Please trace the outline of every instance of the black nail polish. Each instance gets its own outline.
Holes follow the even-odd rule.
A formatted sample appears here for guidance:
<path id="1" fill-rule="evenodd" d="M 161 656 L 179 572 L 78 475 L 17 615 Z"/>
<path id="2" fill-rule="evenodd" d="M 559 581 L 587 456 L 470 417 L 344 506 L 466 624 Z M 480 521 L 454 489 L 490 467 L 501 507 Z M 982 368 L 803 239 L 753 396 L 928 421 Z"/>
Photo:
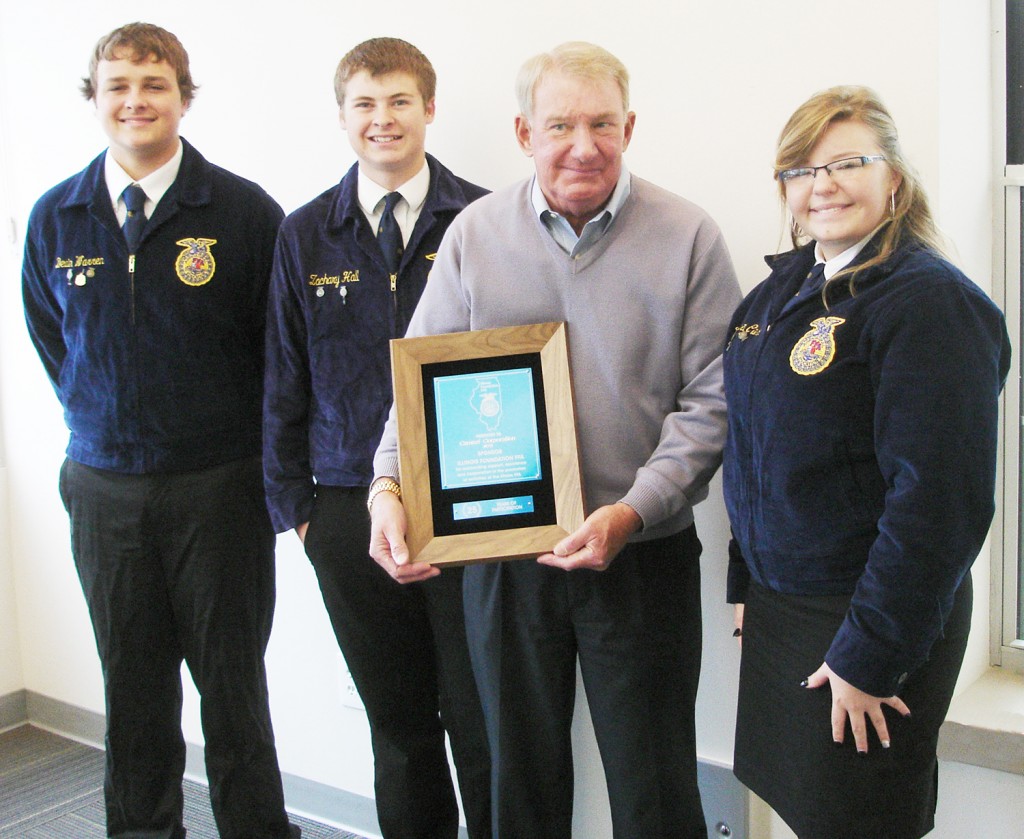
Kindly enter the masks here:
<path id="1" fill-rule="evenodd" d="M 742 635 L 742 631 L 740 628 L 736 628 L 733 633 L 733 637 L 741 637 Z"/>
<path id="2" fill-rule="evenodd" d="M 805 679 L 801 681 L 800 686 L 803 688 L 807 688 L 809 685 L 809 679 Z"/>
<path id="3" fill-rule="evenodd" d="M 834 740 L 833 743 L 834 747 L 839 748 L 843 747 L 843 742 L 838 740 Z"/>
<path id="4" fill-rule="evenodd" d="M 861 757 L 866 757 L 868 753 L 866 750 L 862 750 L 858 749 L 857 754 Z"/>

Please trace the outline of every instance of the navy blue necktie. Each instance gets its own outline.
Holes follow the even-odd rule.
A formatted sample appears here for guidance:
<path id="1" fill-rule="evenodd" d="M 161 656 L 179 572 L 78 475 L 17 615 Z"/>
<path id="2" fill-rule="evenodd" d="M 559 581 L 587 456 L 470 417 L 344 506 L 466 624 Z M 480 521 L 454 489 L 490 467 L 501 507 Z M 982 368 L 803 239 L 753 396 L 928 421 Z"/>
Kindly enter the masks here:
<path id="1" fill-rule="evenodd" d="M 134 183 L 125 188 L 122 194 L 127 210 L 127 215 L 122 228 L 128 247 L 129 253 L 134 254 L 138 247 L 147 221 L 144 210 L 146 195 L 143 189 L 138 184 Z"/>
<path id="2" fill-rule="evenodd" d="M 404 247 L 402 234 L 394 214 L 394 208 L 402 196 L 397 192 L 390 192 L 385 198 L 385 207 L 378 228 L 377 239 L 388 267 L 389 272 L 393 275 L 397 275 Z"/>
<path id="3" fill-rule="evenodd" d="M 825 280 L 824 273 L 824 262 L 817 262 L 808 274 L 797 295 L 803 297 L 809 292 L 819 292 L 824 284 Z"/>

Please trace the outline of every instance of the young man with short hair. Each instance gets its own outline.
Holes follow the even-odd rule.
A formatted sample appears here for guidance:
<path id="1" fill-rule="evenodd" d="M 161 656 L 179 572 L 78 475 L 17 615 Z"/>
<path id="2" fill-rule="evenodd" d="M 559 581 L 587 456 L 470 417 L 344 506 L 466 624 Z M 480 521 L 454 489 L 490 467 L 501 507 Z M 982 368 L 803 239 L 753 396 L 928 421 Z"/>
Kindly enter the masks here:
<path id="1" fill-rule="evenodd" d="M 334 80 L 341 124 L 358 159 L 341 181 L 284 220 L 279 237 L 271 286 L 264 424 L 264 463 L 268 503 L 276 531 L 295 529 L 316 572 L 331 622 L 368 716 L 374 753 L 376 804 L 381 831 L 386 839 L 456 839 L 459 816 L 445 748 L 445 730 L 449 733 L 470 838 L 489 837 L 489 750 L 466 644 L 461 595 L 461 569 L 450 569 L 424 585 L 404 587 L 393 581 L 368 555 L 369 529 L 366 496 L 372 476 L 372 458 L 392 401 L 389 340 L 403 336 L 443 235 L 458 212 L 486 191 L 457 177 L 425 152 L 425 130 L 435 117 L 435 74 L 427 58 L 412 45 L 396 38 L 375 38 L 358 45 L 341 60 Z"/>
<path id="2" fill-rule="evenodd" d="M 184 838 L 182 781 L 186 748 L 181 729 L 181 662 L 186 660 L 200 696 L 210 797 L 221 838 L 276 839 L 299 834 L 288 822 L 270 717 L 264 658 L 274 610 L 274 537 L 263 499 L 260 462 L 263 343 L 267 284 L 281 208 L 258 186 L 209 163 L 178 132 L 194 94 L 187 54 L 173 33 L 138 22 L 116 29 L 97 43 L 82 89 L 109 139 L 109 148 L 81 172 L 53 188 L 38 201 L 30 218 L 23 269 L 23 293 L 29 332 L 59 398 L 71 435 L 59 484 L 70 518 L 73 556 L 89 608 L 103 671 L 107 713 L 105 794 L 108 836 Z"/>

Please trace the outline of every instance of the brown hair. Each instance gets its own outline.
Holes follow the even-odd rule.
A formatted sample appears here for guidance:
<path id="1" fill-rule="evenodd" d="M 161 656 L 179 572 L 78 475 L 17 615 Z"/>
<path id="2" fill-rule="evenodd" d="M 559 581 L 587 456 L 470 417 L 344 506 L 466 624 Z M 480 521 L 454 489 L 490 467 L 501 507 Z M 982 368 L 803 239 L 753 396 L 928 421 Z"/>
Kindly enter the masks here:
<path id="1" fill-rule="evenodd" d="M 135 63 L 144 61 L 151 58 L 157 61 L 165 61 L 174 69 L 183 103 L 190 104 L 198 87 L 193 82 L 190 72 L 188 54 L 176 36 L 168 31 L 152 24 L 136 22 L 115 29 L 97 42 L 89 63 L 89 77 L 83 78 L 80 89 L 86 100 L 91 100 L 96 96 L 97 70 L 100 61 L 126 58 Z"/>
<path id="2" fill-rule="evenodd" d="M 844 121 L 857 121 L 872 131 L 888 165 L 902 179 L 894 193 L 892 214 L 883 223 L 879 233 L 877 254 L 863 263 L 838 273 L 835 277 L 850 276 L 851 286 L 855 273 L 884 262 L 903 242 L 916 242 L 942 255 L 944 251 L 942 236 L 936 226 L 920 178 L 903 155 L 894 120 L 874 90 L 861 86 L 837 86 L 817 93 L 800 106 L 789 119 L 779 137 L 774 168 L 784 206 L 786 185 L 778 176 L 781 171 L 805 165 L 813 148 L 832 124 Z M 790 228 L 793 246 L 798 247 L 810 240 L 794 221 Z"/>
<path id="3" fill-rule="evenodd" d="M 425 105 L 435 98 L 436 74 L 429 60 L 419 49 L 404 40 L 388 37 L 379 37 L 362 42 L 347 53 L 340 61 L 335 74 L 334 85 L 336 99 L 340 108 L 344 105 L 347 82 L 358 72 L 366 71 L 372 78 L 398 72 L 408 73 L 415 78 Z"/>

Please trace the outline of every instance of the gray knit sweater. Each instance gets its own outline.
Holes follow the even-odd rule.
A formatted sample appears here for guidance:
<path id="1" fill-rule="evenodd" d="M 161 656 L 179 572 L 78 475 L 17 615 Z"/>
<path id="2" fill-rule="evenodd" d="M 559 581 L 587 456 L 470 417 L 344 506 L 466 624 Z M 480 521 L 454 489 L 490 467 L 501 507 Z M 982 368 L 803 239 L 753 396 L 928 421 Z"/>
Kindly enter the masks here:
<path id="1" fill-rule="evenodd" d="M 635 509 L 645 524 L 634 540 L 658 538 L 681 530 L 693 522 L 692 506 L 707 496 L 707 484 L 719 465 L 727 426 L 720 356 L 729 319 L 741 297 L 732 262 L 716 223 L 696 205 L 633 175 L 629 197 L 602 238 L 576 259 L 561 250 L 544 227 L 530 201 L 532 178 L 478 200 L 459 215 L 448 230 L 406 336 L 414 336 L 556 321 L 566 321 L 576 404 L 581 464 L 587 512 L 621 500 Z M 398 474 L 394 410 L 373 462 L 376 476 Z"/>

